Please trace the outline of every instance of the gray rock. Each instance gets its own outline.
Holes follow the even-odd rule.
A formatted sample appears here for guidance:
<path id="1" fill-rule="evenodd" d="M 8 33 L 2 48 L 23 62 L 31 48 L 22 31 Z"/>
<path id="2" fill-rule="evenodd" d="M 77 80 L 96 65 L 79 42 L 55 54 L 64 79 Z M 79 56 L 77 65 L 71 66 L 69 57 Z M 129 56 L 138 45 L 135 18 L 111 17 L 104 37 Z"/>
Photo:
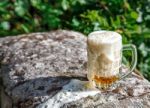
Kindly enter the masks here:
<path id="1" fill-rule="evenodd" d="M 87 74 L 87 60 L 86 41 L 86 37 L 80 33 L 71 31 L 61 30 L 54 31 L 45 33 L 38 33 L 24 34 L 24 35 L 0 38 L 0 76 L 2 80 L 2 88 L 5 90 L 1 90 L 1 101 L 3 98 L 2 104 L 2 108 L 12 107 L 17 108 L 31 108 L 35 107 L 42 108 L 49 108 L 53 105 L 54 106 L 66 108 L 74 107 L 75 108 L 82 108 L 86 107 L 93 108 L 91 107 L 106 108 L 113 107 L 117 108 L 128 107 L 142 107 L 146 108 L 150 107 L 150 83 L 145 79 L 138 75 L 134 73 L 127 78 L 120 81 L 113 87 L 106 91 L 96 90 L 91 90 L 83 89 L 86 81 L 87 84 L 86 72 Z M 128 69 L 122 66 L 121 74 L 125 73 Z M 10 103 L 7 105 L 5 104 Z"/>

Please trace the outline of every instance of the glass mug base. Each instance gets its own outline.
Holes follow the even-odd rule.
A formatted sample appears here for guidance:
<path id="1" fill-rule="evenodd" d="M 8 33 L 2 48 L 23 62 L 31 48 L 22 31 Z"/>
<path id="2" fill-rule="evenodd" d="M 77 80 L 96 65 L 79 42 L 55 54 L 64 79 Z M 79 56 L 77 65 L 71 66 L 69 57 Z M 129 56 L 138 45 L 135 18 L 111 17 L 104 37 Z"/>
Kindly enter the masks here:
<path id="1" fill-rule="evenodd" d="M 96 87 L 94 88 L 103 89 L 107 89 L 108 88 L 117 81 L 119 80 L 119 76 L 117 75 L 106 77 L 99 76 L 95 75 L 93 79 L 92 77 L 92 86 Z"/>

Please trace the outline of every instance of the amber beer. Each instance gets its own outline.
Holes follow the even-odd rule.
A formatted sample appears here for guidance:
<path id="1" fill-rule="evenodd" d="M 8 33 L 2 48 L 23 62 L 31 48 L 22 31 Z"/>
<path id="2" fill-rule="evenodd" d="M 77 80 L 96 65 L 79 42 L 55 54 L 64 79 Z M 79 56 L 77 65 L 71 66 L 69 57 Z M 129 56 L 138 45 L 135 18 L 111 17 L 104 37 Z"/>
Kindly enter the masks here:
<path id="1" fill-rule="evenodd" d="M 103 88 L 107 88 L 113 84 L 115 82 L 120 79 L 119 76 L 119 69 L 121 65 L 122 53 L 122 39 L 121 35 L 115 32 L 109 31 L 96 31 L 89 34 L 87 42 L 88 48 L 87 47 L 88 55 L 88 74 L 87 76 L 89 80 L 91 88 L 92 87 Z M 132 71 L 136 64 L 136 60 L 134 56 L 134 66 L 132 66 Z M 133 52 L 136 53 L 136 52 L 137 51 Z M 136 55 L 135 53 L 134 55 Z M 129 49 L 129 46 L 128 47 Z"/>

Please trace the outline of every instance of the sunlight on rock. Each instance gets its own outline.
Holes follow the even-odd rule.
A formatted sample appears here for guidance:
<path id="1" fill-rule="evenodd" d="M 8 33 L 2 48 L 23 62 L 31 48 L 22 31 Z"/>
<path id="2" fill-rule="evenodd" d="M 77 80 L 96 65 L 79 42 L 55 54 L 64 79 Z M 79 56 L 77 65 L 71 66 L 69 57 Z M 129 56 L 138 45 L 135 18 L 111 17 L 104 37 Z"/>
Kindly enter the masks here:
<path id="1" fill-rule="evenodd" d="M 46 102 L 38 106 L 40 107 L 37 108 L 41 108 L 47 106 L 47 108 L 53 108 L 51 107 L 57 108 L 61 107 L 63 104 L 75 101 L 85 97 L 92 96 L 96 95 L 97 94 L 101 92 L 98 90 L 91 90 L 91 89 L 86 87 L 86 86 L 88 82 L 84 81 L 83 81 L 72 79 L 67 85 L 63 86 L 63 89 L 58 93 Z"/>

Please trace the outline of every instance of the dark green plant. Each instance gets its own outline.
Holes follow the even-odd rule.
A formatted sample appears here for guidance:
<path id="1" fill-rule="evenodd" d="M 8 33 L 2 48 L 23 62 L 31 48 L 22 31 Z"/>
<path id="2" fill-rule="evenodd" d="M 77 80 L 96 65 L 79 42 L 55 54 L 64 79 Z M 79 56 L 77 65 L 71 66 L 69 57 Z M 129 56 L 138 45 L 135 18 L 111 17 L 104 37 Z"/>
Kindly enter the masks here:
<path id="1" fill-rule="evenodd" d="M 137 68 L 141 71 L 146 78 L 150 80 L 150 0 L 5 0 L 0 2 L 0 36 L 14 35 L 16 34 L 33 32 L 46 31 L 58 29 L 66 29 L 75 30 L 83 33 L 87 35 L 89 33 L 95 30 L 103 30 L 103 29 L 116 31 L 122 35 L 124 44 L 131 43 L 136 44 L 138 51 L 138 64 Z M 130 53 L 126 53 L 126 56 L 129 57 Z"/>

